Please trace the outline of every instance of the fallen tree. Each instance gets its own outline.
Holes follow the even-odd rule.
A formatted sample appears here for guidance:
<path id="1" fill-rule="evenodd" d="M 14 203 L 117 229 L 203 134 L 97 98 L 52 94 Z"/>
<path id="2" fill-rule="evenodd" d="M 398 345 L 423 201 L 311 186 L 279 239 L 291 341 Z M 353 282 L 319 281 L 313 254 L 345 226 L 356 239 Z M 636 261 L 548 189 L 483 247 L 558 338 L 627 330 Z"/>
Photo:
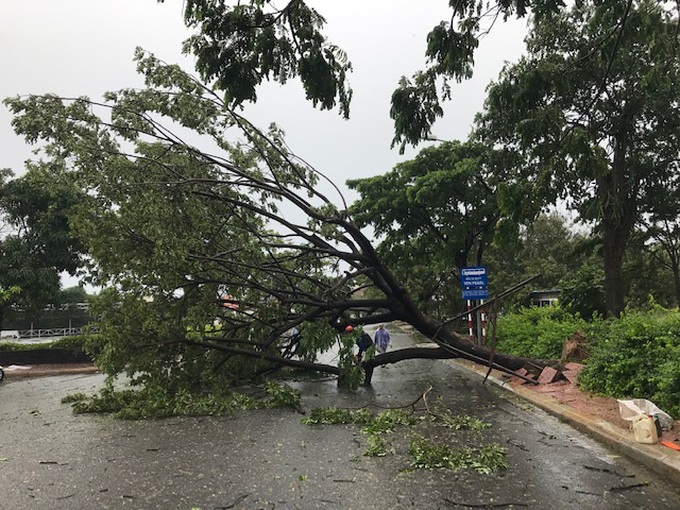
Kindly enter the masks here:
<path id="1" fill-rule="evenodd" d="M 524 366 L 528 359 L 496 353 L 487 346 L 474 344 L 443 320 L 425 314 L 379 256 L 372 240 L 357 226 L 341 193 L 329 179 L 290 152 L 276 126 L 265 133 L 252 125 L 203 84 L 175 66 L 165 64 L 140 50 L 135 57 L 147 88 L 108 93 L 103 102 L 46 95 L 6 100 L 16 116 L 12 125 L 32 143 L 41 142 L 42 160 L 33 164 L 58 180 L 65 179 L 77 184 L 86 194 L 71 219 L 74 229 L 87 245 L 96 264 L 92 282 L 107 288 L 93 305 L 100 332 L 91 346 L 103 371 L 113 375 L 126 371 L 134 381 L 147 384 L 156 377 L 168 390 L 187 381 L 199 386 L 217 375 L 236 380 L 248 379 L 279 366 L 305 367 L 333 374 L 355 370 L 351 338 L 341 338 L 340 360 L 337 367 L 316 363 L 316 356 L 338 342 L 344 327 L 403 320 L 438 345 L 436 349 L 417 348 L 394 351 L 364 362 L 368 382 L 375 366 L 417 357 L 438 358 L 460 357 L 512 371 Z"/>

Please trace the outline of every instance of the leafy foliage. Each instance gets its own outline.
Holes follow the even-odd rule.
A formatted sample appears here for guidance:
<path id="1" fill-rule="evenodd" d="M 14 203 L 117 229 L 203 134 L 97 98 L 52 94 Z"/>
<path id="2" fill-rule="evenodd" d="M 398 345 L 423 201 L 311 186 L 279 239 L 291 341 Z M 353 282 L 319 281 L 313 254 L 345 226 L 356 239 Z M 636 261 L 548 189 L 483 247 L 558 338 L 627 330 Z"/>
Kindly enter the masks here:
<path id="1" fill-rule="evenodd" d="M 343 334 L 340 339 L 340 348 L 338 354 L 338 367 L 340 371 L 340 376 L 339 381 L 340 385 L 351 390 L 355 390 L 362 381 L 363 372 L 354 354 L 354 350 L 356 339 L 360 333 L 358 329 L 352 335 Z"/>
<path id="2" fill-rule="evenodd" d="M 299 77 L 309 100 L 323 109 L 331 109 L 338 103 L 341 114 L 348 116 L 352 92 L 347 82 L 351 66 L 346 54 L 323 35 L 325 20 L 321 14 L 302 0 L 289 0 L 281 7 L 264 0 L 252 0 L 237 3 L 190 0 L 185 3 L 184 15 L 187 26 L 197 29 L 197 33 L 184 42 L 184 51 L 193 53 L 202 78 L 224 92 L 227 102 L 233 106 L 256 99 L 256 88 L 264 80 L 274 79 L 282 83 L 293 77 Z M 490 30 L 498 19 L 521 18 L 532 12 L 536 21 L 548 18 L 565 8 L 562 0 L 546 0 L 535 3 L 519 0 L 488 2 L 481 0 L 463 0 L 451 4 L 451 18 L 437 22 L 428 35 L 425 48 L 427 67 L 414 73 L 411 79 L 402 77 L 392 96 L 391 116 L 396 124 L 393 145 L 414 145 L 430 137 L 432 125 L 443 113 L 441 102 L 451 98 L 450 80 L 460 81 L 472 77 L 474 66 L 474 53 L 481 37 Z"/>
<path id="3" fill-rule="evenodd" d="M 678 306 L 680 299 L 680 231 L 674 221 L 659 221 L 657 224 L 635 232 L 631 240 L 630 247 L 626 254 L 624 266 L 624 273 L 629 284 L 627 307 L 644 308 L 649 301 L 649 297 L 653 296 L 655 302 L 667 308 Z"/>
<path id="4" fill-rule="evenodd" d="M 360 198 L 353 204 L 351 209 L 359 225 L 372 227 L 380 241 L 379 254 L 418 300 L 418 304 L 430 313 L 450 316 L 462 308 L 459 293 L 459 268 L 482 263 L 482 255 L 489 246 L 495 234 L 499 211 L 496 201 L 496 189 L 504 177 L 504 162 L 500 154 L 474 143 L 445 142 L 440 145 L 424 149 L 412 160 L 400 163 L 391 172 L 378 176 L 347 181 L 348 186 L 360 192 Z"/>
<path id="5" fill-rule="evenodd" d="M 519 229 L 502 243 L 495 240 L 487 254 L 486 262 L 496 290 L 504 290 L 527 278 L 540 275 L 532 284 L 504 301 L 501 306 L 503 311 L 508 311 L 528 304 L 530 291 L 536 289 L 561 289 L 560 302 L 565 303 L 565 286 L 569 286 L 569 279 L 583 267 L 598 263 L 598 259 L 593 254 L 593 246 L 597 241 L 588 236 L 575 232 L 564 215 L 553 214 L 541 214 L 527 226 L 514 225 Z M 603 296 L 598 306 L 604 307 Z M 510 222 L 505 219 L 501 223 L 506 225 Z"/>
<path id="6" fill-rule="evenodd" d="M 652 301 L 645 310 L 628 310 L 618 319 L 603 320 L 599 318 L 587 322 L 559 307 L 530 308 L 498 318 L 498 349 L 522 355 L 555 359 L 560 357 L 563 342 L 578 331 L 585 336 L 590 354 L 578 381 L 585 390 L 617 398 L 647 398 L 670 414 L 680 417 L 680 311 L 663 309 Z"/>
<path id="7" fill-rule="evenodd" d="M 596 266 L 592 264 L 585 264 L 573 273 L 565 277 L 562 281 L 560 299 L 561 306 L 572 313 L 578 314 L 586 320 L 589 320 L 597 316 L 604 316 L 606 311 L 605 303 L 604 272 L 600 267 Z"/>
<path id="8" fill-rule="evenodd" d="M 110 379 L 105 386 L 98 394 L 90 396 L 80 393 L 67 396 L 61 402 L 70 403 L 75 413 L 109 413 L 119 419 L 144 419 L 183 415 L 193 416 L 200 415 L 222 416 L 237 410 L 258 409 L 299 405 L 300 395 L 298 391 L 284 385 L 269 382 L 266 387 L 266 396 L 255 397 L 232 391 L 224 386 L 211 387 L 209 392 L 193 393 L 186 389 L 182 389 L 176 392 L 163 388 L 148 385 L 140 390 L 115 388 L 113 383 Z"/>
<path id="9" fill-rule="evenodd" d="M 225 92 L 226 102 L 236 107 L 246 101 L 257 101 L 256 88 L 262 81 L 272 79 L 284 84 L 290 78 L 300 77 L 309 101 L 323 109 L 332 109 L 338 104 L 342 114 L 348 118 L 352 91 L 347 84 L 347 75 L 351 70 L 351 65 L 341 49 L 328 41 L 321 31 L 326 20 L 315 10 L 302 1 L 290 1 L 281 9 L 277 9 L 268 1 L 254 0 L 231 6 L 224 2 L 189 0 L 185 6 L 185 19 L 188 27 L 195 27 L 200 30 L 185 42 L 183 51 L 196 55 L 196 67 L 204 81 Z"/>
<path id="10" fill-rule="evenodd" d="M 482 474 L 488 474 L 508 467 L 506 457 L 507 449 L 496 443 L 487 444 L 477 448 L 465 448 L 455 452 L 447 445 L 440 445 L 427 440 L 422 437 L 415 437 L 409 445 L 409 452 L 413 458 L 412 463 L 408 470 L 421 469 L 431 469 L 444 468 L 457 470 L 464 469 L 472 469 Z"/>
<path id="11" fill-rule="evenodd" d="M 455 430 L 469 430 L 480 431 L 490 427 L 491 425 L 476 418 L 468 415 L 456 415 L 447 410 L 445 412 L 434 415 L 433 418 L 445 427 Z"/>
<path id="12" fill-rule="evenodd" d="M 29 166 L 28 172 L 18 178 L 8 179 L 13 175 L 8 171 L 0 172 L 0 213 L 5 234 L 0 242 L 0 290 L 11 291 L 0 300 L 0 329 L 6 312 L 11 307 L 21 309 L 27 317 L 38 318 L 46 306 L 60 303 L 60 275 L 63 270 L 74 274 L 82 264 L 83 245 L 73 236 L 69 218 L 74 206 L 83 199 L 82 192 L 57 174 L 50 174 L 40 163 Z"/>
<path id="13" fill-rule="evenodd" d="M 516 176 L 507 181 L 502 202 L 507 211 L 530 219 L 537 211 L 526 210 L 525 197 L 533 197 L 539 207 L 563 199 L 585 221 L 593 221 L 602 240 L 602 254 L 605 272 L 607 312 L 617 314 L 623 310 L 625 289 L 622 274 L 623 256 L 634 227 L 645 213 L 650 214 L 663 202 L 658 200 L 678 170 L 676 131 L 680 125 L 679 108 L 667 108 L 679 102 L 680 56 L 678 50 L 677 15 L 658 2 L 643 0 L 612 5 L 597 2 L 579 2 L 550 17 L 535 20 L 527 45 L 529 54 L 514 65 L 506 66 L 498 81 L 490 87 L 484 113 L 479 116 L 477 135 L 489 144 L 499 145 L 517 155 Z"/>
<path id="14" fill-rule="evenodd" d="M 522 18 L 532 9 L 535 20 L 543 20 L 560 11 L 564 6 L 564 2 L 549 0 L 531 4 L 523 0 L 511 1 L 485 2 L 481 0 L 464 0 L 450 4 L 453 12 L 450 20 L 443 21 L 436 25 L 427 37 L 426 57 L 428 62 L 426 69 L 415 72 L 411 79 L 401 77 L 398 87 L 392 95 L 390 115 L 394 121 L 395 131 L 392 146 L 399 145 L 402 153 L 407 144 L 415 145 L 431 137 L 432 126 L 437 119 L 443 116 L 442 101 L 451 99 L 450 82 L 468 79 L 473 75 L 474 65 L 474 53 L 483 34 L 490 30 L 497 19 Z"/>
<path id="15" fill-rule="evenodd" d="M 107 93 L 107 104 L 96 105 L 85 98 L 69 101 L 47 95 L 7 101 L 17 115 L 13 126 L 31 142 L 45 139 L 44 155 L 55 160 L 55 167 L 86 193 L 73 221 L 97 264 L 93 283 L 110 287 L 92 303 L 93 315 L 100 318 L 100 367 L 109 374 L 127 371 L 134 384 L 144 384 L 151 379 L 165 379 L 170 389 L 205 383 L 212 375 L 251 378 L 295 356 L 308 364 L 337 341 L 338 326 L 359 315 L 366 321 L 368 309 L 385 319 L 386 300 L 378 298 L 363 303 L 350 298 L 356 278 L 365 278 L 365 266 L 373 267 L 376 256 L 369 242 L 316 186 L 321 175 L 286 150 L 282 133 L 274 126 L 265 134 L 248 123 L 204 85 L 175 66 L 166 65 L 141 51 L 136 54 L 139 69 L 145 76 L 148 88 Z M 159 124 L 158 118 L 196 132 L 199 138 L 220 149 L 220 155 L 202 152 Z M 303 220 L 297 224 L 278 212 L 281 202 L 300 211 Z M 347 258 L 353 271 L 337 279 L 337 259 Z M 346 370 L 355 385 L 360 376 L 348 365 Z M 302 332 L 294 340 L 284 334 L 294 327 Z M 393 280 L 383 266 L 380 283 Z M 207 332 L 204 326 L 218 320 L 220 327 Z M 242 358 L 259 359 L 245 364 Z M 230 141 L 241 135 L 244 141 Z"/>
<path id="16" fill-rule="evenodd" d="M 411 427 L 422 422 L 430 424 L 441 424 L 444 428 L 452 430 L 473 430 L 478 432 L 491 426 L 471 416 L 454 415 L 449 411 L 440 412 L 436 410 L 424 415 L 418 415 L 414 410 L 390 409 L 374 415 L 370 410 L 365 408 L 357 411 L 335 408 L 316 408 L 301 422 L 308 425 L 327 424 L 363 424 L 361 431 L 366 437 L 368 447 L 363 455 L 371 457 L 382 457 L 394 454 L 396 450 L 394 445 L 386 436 L 393 434 L 398 426 Z M 418 434 L 410 442 L 408 450 L 412 458 L 410 466 L 404 472 L 420 469 L 446 468 L 451 469 L 473 469 L 481 473 L 487 474 L 508 467 L 505 458 L 506 450 L 498 445 L 493 443 L 483 445 L 478 448 L 465 448 L 455 451 L 447 444 L 439 445 Z"/>
<path id="17" fill-rule="evenodd" d="M 347 424 L 351 423 L 366 424 L 373 420 L 373 414 L 370 410 L 365 408 L 357 411 L 353 411 L 340 408 L 314 408 L 310 413 L 309 417 L 302 419 L 301 423 L 309 425 L 322 424 Z"/>
<path id="18" fill-rule="evenodd" d="M 618 320 L 609 320 L 590 334 L 598 334 L 591 341 L 591 353 L 586 365 L 580 376 L 580 383 L 587 390 L 620 398 L 647 398 L 670 414 L 680 417 L 680 312 L 654 306 L 650 311 L 628 311 Z"/>
<path id="19" fill-rule="evenodd" d="M 587 326 L 586 322 L 577 315 L 573 315 L 558 306 L 552 307 L 534 307 L 524 308 L 515 313 L 505 315 L 498 318 L 497 323 L 497 347 L 500 351 L 542 359 L 560 359 L 564 342 L 577 332 L 584 331 Z"/>

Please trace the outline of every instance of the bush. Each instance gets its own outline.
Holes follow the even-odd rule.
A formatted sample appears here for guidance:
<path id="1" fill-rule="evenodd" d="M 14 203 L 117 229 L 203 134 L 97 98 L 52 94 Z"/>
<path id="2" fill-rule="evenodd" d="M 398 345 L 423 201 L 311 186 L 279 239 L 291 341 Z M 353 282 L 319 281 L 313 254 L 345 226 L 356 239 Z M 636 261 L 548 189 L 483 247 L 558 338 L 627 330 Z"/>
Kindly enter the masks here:
<path id="1" fill-rule="evenodd" d="M 524 308 L 518 312 L 501 317 L 497 321 L 497 349 L 505 353 L 536 358 L 558 359 L 561 355 L 564 342 L 578 331 L 584 331 L 587 323 L 577 315 L 573 315 L 558 306 L 553 307 L 536 307 Z"/>
<path id="2" fill-rule="evenodd" d="M 51 342 L 35 343 L 4 342 L 0 342 L 0 351 L 22 351 L 35 350 L 58 349 L 81 351 L 86 351 L 86 345 L 88 341 L 88 335 L 74 335 L 57 339 Z"/>
<path id="3" fill-rule="evenodd" d="M 605 326 L 597 329 L 598 338 L 593 336 L 594 329 L 587 334 L 591 339 L 591 353 L 586 365 L 580 376 L 580 382 L 585 390 L 620 398 L 646 398 L 676 418 L 680 416 L 680 313 L 655 306 L 648 312 L 626 312 L 620 319 L 603 322 Z"/>

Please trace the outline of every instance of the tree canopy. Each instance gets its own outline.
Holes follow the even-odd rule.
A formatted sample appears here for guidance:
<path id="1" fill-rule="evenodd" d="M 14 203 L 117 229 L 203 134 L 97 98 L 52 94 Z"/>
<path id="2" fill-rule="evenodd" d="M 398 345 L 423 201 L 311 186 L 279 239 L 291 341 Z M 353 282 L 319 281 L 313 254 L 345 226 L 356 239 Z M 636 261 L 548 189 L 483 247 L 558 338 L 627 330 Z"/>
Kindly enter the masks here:
<path id="1" fill-rule="evenodd" d="M 0 303 L 0 328 L 6 311 L 14 305 L 32 318 L 38 317 L 46 305 L 60 302 L 60 274 L 65 271 L 74 274 L 83 264 L 83 245 L 71 235 L 69 216 L 73 208 L 82 198 L 80 190 L 60 180 L 38 164 L 31 166 L 26 174 L 12 180 L 12 172 L 6 171 L 0 184 L 0 210 L 6 232 L 0 243 L 0 288 L 6 290 L 15 289 L 11 296 Z"/>
<path id="2" fill-rule="evenodd" d="M 269 78 L 283 83 L 292 78 L 300 78 L 309 101 L 323 109 L 338 108 L 343 117 L 349 115 L 352 91 L 348 81 L 351 70 L 350 56 L 324 35 L 325 20 L 322 6 L 317 9 L 312 1 L 291 0 L 275 5 L 267 0 L 250 0 L 246 2 L 214 2 L 206 0 L 190 0 L 185 3 L 184 15 L 187 26 L 197 29 L 197 33 L 185 42 L 184 50 L 196 56 L 198 72 L 203 80 L 223 92 L 225 100 L 233 107 L 257 99 L 257 86 Z M 427 61 L 425 69 L 417 71 L 408 79 L 405 75 L 397 84 L 391 99 L 391 114 L 395 127 L 394 145 L 399 145 L 402 151 L 407 144 L 415 145 L 431 136 L 432 126 L 444 113 L 442 102 L 451 99 L 451 83 L 472 77 L 478 43 L 499 19 L 522 18 L 531 14 L 539 21 L 565 9 L 562 0 L 505 0 L 489 2 L 485 0 L 449 1 L 451 15 L 448 19 L 433 22 L 433 27 L 423 44 Z"/>
<path id="3" fill-rule="evenodd" d="M 586 221 L 593 221 L 602 242 L 607 311 L 617 316 L 624 308 L 625 289 L 621 273 L 625 250 L 634 228 L 645 214 L 653 213 L 659 206 L 658 195 L 677 179 L 679 147 L 676 134 L 680 126 L 680 56 L 678 52 L 678 18 L 656 1 L 644 1 L 608 4 L 584 2 L 544 20 L 536 20 L 527 41 L 528 55 L 515 64 L 506 67 L 497 82 L 490 87 L 484 111 L 478 119 L 477 137 L 489 144 L 497 144 L 514 153 L 522 163 L 517 165 L 515 175 L 508 183 L 509 195 L 518 199 L 525 196 L 535 197 L 538 207 L 562 199 Z"/>
<path id="4" fill-rule="evenodd" d="M 480 144 L 472 143 L 446 142 L 436 146 L 425 148 L 413 159 L 399 164 L 391 171 L 378 176 L 348 181 L 348 186 L 360 192 L 360 198 L 350 207 L 359 226 L 370 226 L 379 241 L 378 251 L 383 259 L 412 293 L 421 307 L 444 305 L 450 316 L 460 311 L 460 267 L 482 264 L 482 256 L 493 240 L 500 215 L 496 193 L 499 183 L 504 180 L 505 162 L 500 155 Z"/>

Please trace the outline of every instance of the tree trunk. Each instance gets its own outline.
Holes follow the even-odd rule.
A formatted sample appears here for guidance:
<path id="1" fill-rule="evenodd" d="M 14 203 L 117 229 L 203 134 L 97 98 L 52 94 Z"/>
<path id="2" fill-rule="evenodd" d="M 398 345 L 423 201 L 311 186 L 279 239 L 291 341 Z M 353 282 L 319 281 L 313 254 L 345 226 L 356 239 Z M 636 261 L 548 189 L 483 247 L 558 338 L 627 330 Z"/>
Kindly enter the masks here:
<path id="1" fill-rule="evenodd" d="M 546 366 L 560 368 L 560 362 L 556 360 L 539 360 L 519 357 L 497 353 L 490 362 L 477 357 L 463 351 L 457 354 L 451 347 L 427 347 L 423 346 L 400 349 L 381 354 L 362 363 L 362 367 L 365 371 L 365 384 L 370 384 L 375 367 L 410 359 L 452 359 L 457 358 L 466 359 L 485 366 L 491 364 L 495 368 L 500 368 L 507 372 L 513 372 L 528 365 L 539 370 Z M 477 353 L 483 355 L 486 353 Z"/>
<path id="2" fill-rule="evenodd" d="M 598 183 L 598 199 L 602 206 L 602 212 L 601 223 L 603 239 L 603 251 L 605 282 L 605 294 L 607 315 L 619 317 L 625 306 L 624 300 L 625 292 L 622 275 L 623 258 L 637 214 L 637 208 L 635 192 L 631 185 L 626 166 L 626 154 L 628 143 L 627 128 L 624 124 L 619 132 L 615 134 L 613 159 L 610 172 L 601 178 Z"/>
<path id="3" fill-rule="evenodd" d="M 604 264 L 605 286 L 606 309 L 608 315 L 618 317 L 625 308 L 624 298 L 625 292 L 622 275 L 623 257 L 630 233 L 621 228 L 614 228 L 605 230 L 603 237 L 603 254 Z"/>

